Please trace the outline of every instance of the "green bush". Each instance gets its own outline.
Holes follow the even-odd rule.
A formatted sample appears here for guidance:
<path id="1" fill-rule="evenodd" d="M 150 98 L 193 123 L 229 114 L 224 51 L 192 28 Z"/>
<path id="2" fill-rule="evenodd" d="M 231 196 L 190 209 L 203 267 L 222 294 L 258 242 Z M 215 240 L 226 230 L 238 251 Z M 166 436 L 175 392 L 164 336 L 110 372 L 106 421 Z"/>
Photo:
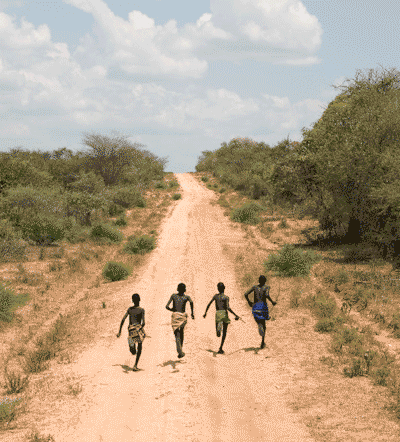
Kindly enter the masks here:
<path id="1" fill-rule="evenodd" d="M 209 189 L 212 189 L 212 185 L 210 183 L 205 186 Z"/>
<path id="2" fill-rule="evenodd" d="M 337 328 L 338 324 L 338 322 L 334 319 L 336 318 L 322 318 L 316 323 L 315 327 L 315 331 L 322 333 L 329 333 L 333 331 Z"/>
<path id="3" fill-rule="evenodd" d="M 181 194 L 179 193 L 177 193 L 173 195 L 172 198 L 173 200 L 177 200 L 181 198 Z"/>
<path id="4" fill-rule="evenodd" d="M 400 330 L 400 313 L 396 313 L 392 315 L 392 318 L 388 325 L 388 327 L 392 329 L 395 332 L 399 330 Z"/>
<path id="5" fill-rule="evenodd" d="M 126 226 L 128 223 L 127 219 L 125 215 L 126 214 L 122 215 L 115 221 L 115 225 L 120 226 Z"/>
<path id="6" fill-rule="evenodd" d="M 231 219 L 236 222 L 254 225 L 259 223 L 260 219 L 258 215 L 263 209 L 259 204 L 252 202 L 244 204 L 242 207 L 240 207 L 234 210 L 231 216 Z"/>
<path id="7" fill-rule="evenodd" d="M 0 262 L 6 262 L 17 261 L 22 260 L 25 254 L 26 248 L 28 244 L 25 240 L 17 239 L 5 238 L 7 239 L 0 239 Z"/>
<path id="8" fill-rule="evenodd" d="M 173 181 L 170 181 L 168 185 L 170 189 L 171 188 L 179 187 L 179 183 L 175 180 L 171 180 Z"/>
<path id="9" fill-rule="evenodd" d="M 110 261 L 105 266 L 102 273 L 105 278 L 111 281 L 118 281 L 126 279 L 130 275 L 131 271 L 129 267 L 122 263 L 118 262 Z"/>
<path id="10" fill-rule="evenodd" d="M 218 184 L 216 183 L 214 183 L 213 186 L 216 190 L 218 188 Z"/>
<path id="11" fill-rule="evenodd" d="M 46 436 L 42 436 L 37 432 L 32 432 L 27 442 L 55 442 L 55 439 L 50 435 Z"/>
<path id="12" fill-rule="evenodd" d="M 267 271 L 272 270 L 277 272 L 278 276 L 305 276 L 309 275 L 312 266 L 322 258 L 311 251 L 304 251 L 297 249 L 292 245 L 287 244 L 276 254 L 271 254 L 264 263 L 264 265 Z"/>
<path id="13" fill-rule="evenodd" d="M 62 239 L 65 233 L 65 228 L 61 219 L 57 219 L 56 217 L 51 217 L 41 214 L 29 219 L 27 217 L 22 221 L 20 226 L 22 234 L 25 239 L 29 239 L 39 244 L 49 244 Z"/>
<path id="14" fill-rule="evenodd" d="M 206 176 L 202 176 L 204 177 L 201 177 L 201 180 L 204 182 L 208 182 L 209 180 L 210 179 Z"/>
<path id="15" fill-rule="evenodd" d="M 16 417 L 18 413 L 18 404 L 21 402 L 22 398 L 15 398 L 11 399 L 7 397 L 3 397 L 0 401 L 0 422 L 1 424 L 8 423 L 16 419 Z"/>
<path id="16" fill-rule="evenodd" d="M 99 240 L 105 239 L 111 242 L 116 243 L 120 243 L 123 239 L 123 235 L 120 231 L 115 229 L 110 225 L 99 223 L 92 227 L 91 232 L 91 238 Z"/>
<path id="17" fill-rule="evenodd" d="M 156 182 L 155 187 L 155 188 L 160 189 L 166 189 L 166 184 L 164 182 L 158 181 L 160 182 Z"/>
<path id="18" fill-rule="evenodd" d="M 108 210 L 108 214 L 113 217 L 116 216 L 123 214 L 125 211 L 125 209 L 121 206 L 117 204 L 113 203 L 112 202 L 109 206 Z"/>
<path id="19" fill-rule="evenodd" d="M 16 372 L 10 372 L 5 368 L 4 372 L 5 378 L 5 386 L 7 394 L 17 394 L 23 391 L 27 386 L 29 382 L 29 376 L 24 376 L 20 373 Z"/>
<path id="20" fill-rule="evenodd" d="M 225 186 L 224 188 L 223 186 L 219 191 L 220 193 L 224 193 L 226 190 Z"/>
<path id="21" fill-rule="evenodd" d="M 124 247 L 124 252 L 130 254 L 144 254 L 153 250 L 156 246 L 156 241 L 154 237 L 145 235 L 138 237 L 129 237 L 127 242 Z"/>
<path id="22" fill-rule="evenodd" d="M 10 322 L 12 319 L 12 312 L 14 293 L 13 291 L 0 284 L 0 320 L 7 322 Z"/>
<path id="23" fill-rule="evenodd" d="M 363 367 L 364 363 L 361 359 L 357 358 L 352 361 L 352 366 L 350 367 L 344 368 L 343 372 L 346 377 L 348 377 L 352 378 L 356 376 L 363 376 L 364 374 L 364 369 Z"/>
<path id="24" fill-rule="evenodd" d="M 383 366 L 383 367 L 378 368 L 373 372 L 372 376 L 374 380 L 374 381 L 377 385 L 381 385 L 383 386 L 387 385 L 387 379 L 390 374 L 390 370 L 387 366 Z"/>
<path id="25" fill-rule="evenodd" d="M 278 223 L 278 228 L 284 228 L 282 229 L 288 228 L 287 220 L 283 218 L 282 218 L 279 224 Z"/>
<path id="26" fill-rule="evenodd" d="M 126 209 L 134 207 L 145 207 L 145 201 L 139 191 L 133 187 L 116 187 L 109 190 L 113 203 L 117 204 L 121 206 Z"/>

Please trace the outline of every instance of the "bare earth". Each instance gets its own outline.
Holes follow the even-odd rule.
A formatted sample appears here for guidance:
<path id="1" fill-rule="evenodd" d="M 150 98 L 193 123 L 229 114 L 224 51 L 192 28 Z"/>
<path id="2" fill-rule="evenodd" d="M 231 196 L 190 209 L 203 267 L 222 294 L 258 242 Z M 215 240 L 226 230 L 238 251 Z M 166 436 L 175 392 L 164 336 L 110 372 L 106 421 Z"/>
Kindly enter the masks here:
<path id="1" fill-rule="evenodd" d="M 270 441 L 288 442 L 317 440 L 301 414 L 291 411 L 289 404 L 307 392 L 309 416 L 317 427 L 320 412 L 332 400 L 340 407 L 344 396 L 367 388 L 366 379 L 353 381 L 354 390 L 346 390 L 344 378 L 318 363 L 318 358 L 324 354 L 328 337 L 319 335 L 317 339 L 306 339 L 313 327 L 308 318 L 284 313 L 285 293 L 276 308 L 277 320 L 267 324 L 266 350 L 258 350 L 261 339 L 247 303 L 235 280 L 233 259 L 226 252 L 227 247 L 239 248 L 247 245 L 243 234 L 224 214 L 220 206 L 209 204 L 216 196 L 197 182 L 191 174 L 177 174 L 183 199 L 178 201 L 162 226 L 157 249 L 152 252 L 146 265 L 134 284 L 128 281 L 110 284 L 105 288 L 104 299 L 109 307 L 99 327 L 97 340 L 89 345 L 72 364 L 55 367 L 53 373 L 58 384 L 68 377 L 79 381 L 84 389 L 77 396 L 44 403 L 38 431 L 52 435 L 57 442 L 76 441 L 89 442 L 134 440 L 139 442 L 160 441 L 189 442 Z M 120 322 L 135 291 L 141 295 L 141 305 L 146 311 L 146 336 L 139 365 L 141 371 L 133 372 L 134 357 L 128 351 L 126 320 L 120 339 L 116 338 Z M 194 302 L 195 321 L 190 316 L 185 330 L 184 359 L 178 359 L 171 324 L 171 313 L 164 308 L 179 282 L 184 282 Z M 215 306 L 210 307 L 206 320 L 202 317 L 208 302 L 217 291 L 216 284 L 224 281 L 231 308 L 246 321 L 235 321 L 232 315 L 224 348 L 226 355 L 217 355 L 220 340 L 215 333 Z M 341 420 L 334 418 L 328 434 L 320 440 L 396 440 L 389 437 L 378 438 L 379 429 L 361 429 L 360 438 L 344 434 L 345 428 L 356 431 L 355 410 L 361 401 L 355 396 L 345 402 L 354 401 L 354 407 L 340 411 Z M 325 385 L 337 385 L 337 396 L 325 395 Z M 48 386 L 38 393 L 38 402 L 49 394 Z M 6 433 L 6 441 L 15 441 L 16 434 Z M 319 371 L 319 382 L 313 382 L 314 369 Z M 315 401 L 310 401 L 310 393 L 316 394 Z M 277 290 L 270 296 L 276 300 Z"/>

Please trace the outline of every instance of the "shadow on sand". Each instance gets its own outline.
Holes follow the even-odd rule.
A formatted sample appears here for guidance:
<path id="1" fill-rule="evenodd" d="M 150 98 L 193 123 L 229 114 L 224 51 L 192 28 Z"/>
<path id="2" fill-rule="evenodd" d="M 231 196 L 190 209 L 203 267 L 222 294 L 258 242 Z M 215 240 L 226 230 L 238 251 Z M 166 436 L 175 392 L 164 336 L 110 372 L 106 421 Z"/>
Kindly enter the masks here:
<path id="1" fill-rule="evenodd" d="M 143 369 L 137 368 L 139 369 L 135 370 L 133 368 L 123 364 L 115 364 L 112 366 L 119 366 L 123 368 L 124 372 L 125 373 L 134 372 L 143 371 Z"/>
<path id="2" fill-rule="evenodd" d="M 260 347 L 247 347 L 249 348 L 245 348 L 239 349 L 233 352 L 223 355 L 221 356 L 228 356 L 241 351 L 249 352 L 250 351 L 254 351 L 255 354 L 259 354 L 257 353 L 261 350 Z M 213 354 L 213 357 L 217 357 L 218 353 L 217 351 L 214 351 L 210 349 L 203 349 Z M 267 348 L 266 346 L 265 348 Z"/>
<path id="3" fill-rule="evenodd" d="M 186 363 L 180 360 L 178 360 L 174 361 L 170 360 L 156 366 L 165 367 L 169 365 L 175 370 L 176 368 L 176 364 Z"/>

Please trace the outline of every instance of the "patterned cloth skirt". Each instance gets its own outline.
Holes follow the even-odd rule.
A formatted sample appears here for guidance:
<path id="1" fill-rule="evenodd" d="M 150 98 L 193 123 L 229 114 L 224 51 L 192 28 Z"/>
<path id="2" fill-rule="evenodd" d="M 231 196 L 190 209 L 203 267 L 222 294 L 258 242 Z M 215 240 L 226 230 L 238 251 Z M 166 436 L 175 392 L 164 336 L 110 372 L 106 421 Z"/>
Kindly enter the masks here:
<path id="1" fill-rule="evenodd" d="M 267 303 L 259 302 L 258 302 L 253 305 L 252 309 L 252 313 L 254 317 L 255 320 L 268 320 L 270 319 L 269 314 L 268 307 Z"/>
<path id="2" fill-rule="evenodd" d="M 128 340 L 129 346 L 132 347 L 136 344 L 134 343 L 139 343 L 143 342 L 144 338 L 146 337 L 144 329 L 139 324 L 135 324 L 133 325 L 129 325 L 128 330 L 128 335 L 129 333 Z"/>

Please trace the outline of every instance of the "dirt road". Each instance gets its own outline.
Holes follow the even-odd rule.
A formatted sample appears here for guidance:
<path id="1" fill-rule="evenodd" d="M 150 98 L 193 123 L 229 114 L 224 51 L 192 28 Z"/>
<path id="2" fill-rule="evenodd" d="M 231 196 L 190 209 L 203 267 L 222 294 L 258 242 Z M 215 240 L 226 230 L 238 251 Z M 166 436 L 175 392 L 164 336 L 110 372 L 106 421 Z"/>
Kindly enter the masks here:
<path id="1" fill-rule="evenodd" d="M 210 204 L 215 194 L 203 187 L 190 174 L 177 174 L 183 199 L 176 202 L 175 208 L 162 226 L 158 246 L 134 286 L 127 284 L 109 295 L 114 301 L 115 315 L 102 324 L 97 342 L 69 367 L 82 381 L 83 391 L 66 406 L 54 411 L 58 416 L 56 425 L 53 416 L 52 425 L 42 430 L 52 434 L 57 442 L 159 441 L 168 442 L 198 441 L 229 442 L 272 441 L 289 442 L 313 440 L 299 418 L 286 407 L 283 390 L 289 381 L 289 375 L 280 369 L 281 352 L 277 351 L 277 344 L 267 341 L 267 349 L 259 350 L 260 338 L 249 308 L 235 281 L 232 263 L 222 251 L 224 244 L 245 243 L 242 232 L 223 216 L 221 208 Z M 146 311 L 146 337 L 139 365 L 141 371 L 133 372 L 134 357 L 129 353 L 127 341 L 127 321 L 120 338 L 116 338 L 121 319 L 134 292 L 141 294 L 141 305 Z M 189 317 L 185 331 L 184 358 L 178 360 L 171 325 L 171 313 L 164 308 L 179 282 L 184 282 L 194 302 L 195 321 Z M 215 306 L 211 307 L 205 320 L 202 316 L 208 302 L 217 291 L 216 284 L 224 281 L 232 309 L 243 318 L 246 323 L 232 320 L 224 347 L 225 355 L 217 355 L 220 339 L 216 337 L 214 320 Z M 268 330 L 279 327 L 279 320 L 268 324 Z"/>

